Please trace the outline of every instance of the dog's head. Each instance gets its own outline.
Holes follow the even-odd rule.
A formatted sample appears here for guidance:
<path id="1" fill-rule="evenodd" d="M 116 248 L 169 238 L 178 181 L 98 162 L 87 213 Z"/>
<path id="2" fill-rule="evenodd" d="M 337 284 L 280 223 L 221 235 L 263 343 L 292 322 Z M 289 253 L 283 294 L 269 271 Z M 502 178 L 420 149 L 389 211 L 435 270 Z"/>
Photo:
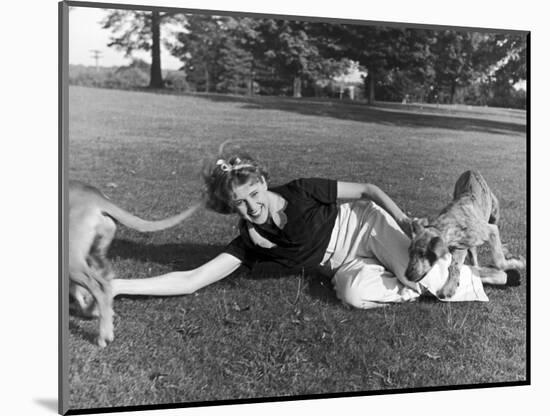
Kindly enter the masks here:
<path id="1" fill-rule="evenodd" d="M 409 249 L 409 262 L 405 274 L 406 278 L 411 281 L 416 282 L 422 279 L 435 263 L 439 259 L 448 253 L 448 248 L 443 240 L 440 231 L 433 227 L 428 227 L 428 220 L 425 218 L 413 220 L 411 225 L 412 231 L 412 240 Z"/>

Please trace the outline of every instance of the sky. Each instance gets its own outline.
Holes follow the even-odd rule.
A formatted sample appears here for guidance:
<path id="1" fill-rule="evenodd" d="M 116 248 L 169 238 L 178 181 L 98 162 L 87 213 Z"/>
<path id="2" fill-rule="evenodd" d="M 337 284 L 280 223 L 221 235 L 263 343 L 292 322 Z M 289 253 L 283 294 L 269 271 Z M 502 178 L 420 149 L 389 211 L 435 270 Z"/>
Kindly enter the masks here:
<path id="1" fill-rule="evenodd" d="M 82 7 L 75 7 L 69 14 L 69 64 L 96 65 L 92 50 L 99 50 L 101 53 L 98 63 L 99 66 L 118 66 L 130 64 L 130 59 L 124 57 L 124 53 L 107 46 L 111 34 L 110 30 L 102 29 L 100 22 L 106 14 L 105 9 Z M 161 46 L 161 60 L 163 69 L 177 69 L 181 67 L 181 62 L 177 59 L 173 57 Z M 150 54 L 142 51 L 134 53 L 134 56 L 150 62 Z M 165 28 L 162 36 L 169 36 Z"/>

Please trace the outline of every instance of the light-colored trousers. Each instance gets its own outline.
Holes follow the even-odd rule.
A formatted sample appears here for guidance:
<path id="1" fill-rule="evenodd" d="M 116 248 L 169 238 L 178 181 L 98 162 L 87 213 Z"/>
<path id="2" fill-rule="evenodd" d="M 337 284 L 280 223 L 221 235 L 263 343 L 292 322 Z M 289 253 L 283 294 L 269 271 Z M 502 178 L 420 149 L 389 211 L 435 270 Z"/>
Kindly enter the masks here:
<path id="1" fill-rule="evenodd" d="M 325 256 L 321 264 L 322 270 L 332 276 L 332 282 L 338 298 L 345 303 L 358 308 L 370 308 L 380 306 L 386 303 L 413 301 L 426 291 L 435 295 L 447 280 L 451 256 L 449 255 L 439 260 L 421 281 L 417 283 L 415 290 L 405 286 L 395 276 L 404 276 L 408 261 L 408 248 L 411 240 L 401 229 L 391 215 L 371 201 L 359 200 L 340 205 L 338 215 Z M 456 293 L 445 301 L 488 301 L 479 275 L 470 267 L 463 265 L 460 270 L 460 283 Z"/>

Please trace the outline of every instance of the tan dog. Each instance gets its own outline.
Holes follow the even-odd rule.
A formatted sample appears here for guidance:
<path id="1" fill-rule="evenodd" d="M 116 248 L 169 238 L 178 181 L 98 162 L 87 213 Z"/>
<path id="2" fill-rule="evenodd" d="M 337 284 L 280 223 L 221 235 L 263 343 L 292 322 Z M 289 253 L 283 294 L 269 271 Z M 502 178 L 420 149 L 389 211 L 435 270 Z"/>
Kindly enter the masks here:
<path id="1" fill-rule="evenodd" d="M 498 201 L 486 182 L 479 172 L 470 170 L 463 173 L 456 182 L 453 195 L 453 201 L 443 209 L 436 219 L 430 223 L 426 219 L 414 220 L 412 224 L 412 240 L 409 250 L 409 262 L 405 274 L 408 279 L 415 282 L 420 281 L 432 267 L 436 261 L 448 253 L 452 253 L 452 261 L 449 267 L 449 278 L 443 287 L 439 290 L 437 295 L 442 298 L 451 297 L 455 292 L 459 284 L 459 269 L 468 253 L 473 266 L 478 266 L 476 248 L 486 242 L 490 245 L 491 253 L 494 267 L 501 270 L 512 269 L 523 269 L 526 261 L 522 258 L 507 258 L 502 246 L 498 228 L 496 224 L 499 218 L 499 206 Z"/>
<path id="2" fill-rule="evenodd" d="M 84 314 L 99 317 L 99 335 L 97 341 L 98 345 L 103 347 L 114 339 L 112 297 L 110 280 L 114 277 L 106 254 L 116 230 L 115 220 L 130 228 L 143 232 L 159 231 L 176 225 L 187 218 L 202 205 L 198 203 L 179 214 L 160 221 L 147 221 L 133 215 L 117 206 L 106 198 L 98 189 L 77 181 L 69 181 L 69 267 L 70 293 L 76 301 Z M 88 298 L 90 293 L 94 299 Z M 95 299 L 96 305 L 92 304 Z"/>

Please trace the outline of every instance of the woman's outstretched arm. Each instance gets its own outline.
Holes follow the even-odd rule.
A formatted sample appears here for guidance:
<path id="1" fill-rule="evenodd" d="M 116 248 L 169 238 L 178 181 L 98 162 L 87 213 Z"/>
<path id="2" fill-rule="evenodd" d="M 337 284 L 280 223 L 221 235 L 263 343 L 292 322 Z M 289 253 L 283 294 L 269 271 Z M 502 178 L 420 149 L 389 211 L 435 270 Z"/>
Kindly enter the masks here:
<path id="1" fill-rule="evenodd" d="M 189 294 L 222 279 L 226 277 L 239 268 L 242 263 L 237 257 L 227 253 L 221 253 L 213 259 L 199 267 L 188 271 L 177 271 L 154 277 L 141 279 L 112 279 L 112 286 L 113 296 L 124 294 L 133 295 L 169 296 Z"/>

